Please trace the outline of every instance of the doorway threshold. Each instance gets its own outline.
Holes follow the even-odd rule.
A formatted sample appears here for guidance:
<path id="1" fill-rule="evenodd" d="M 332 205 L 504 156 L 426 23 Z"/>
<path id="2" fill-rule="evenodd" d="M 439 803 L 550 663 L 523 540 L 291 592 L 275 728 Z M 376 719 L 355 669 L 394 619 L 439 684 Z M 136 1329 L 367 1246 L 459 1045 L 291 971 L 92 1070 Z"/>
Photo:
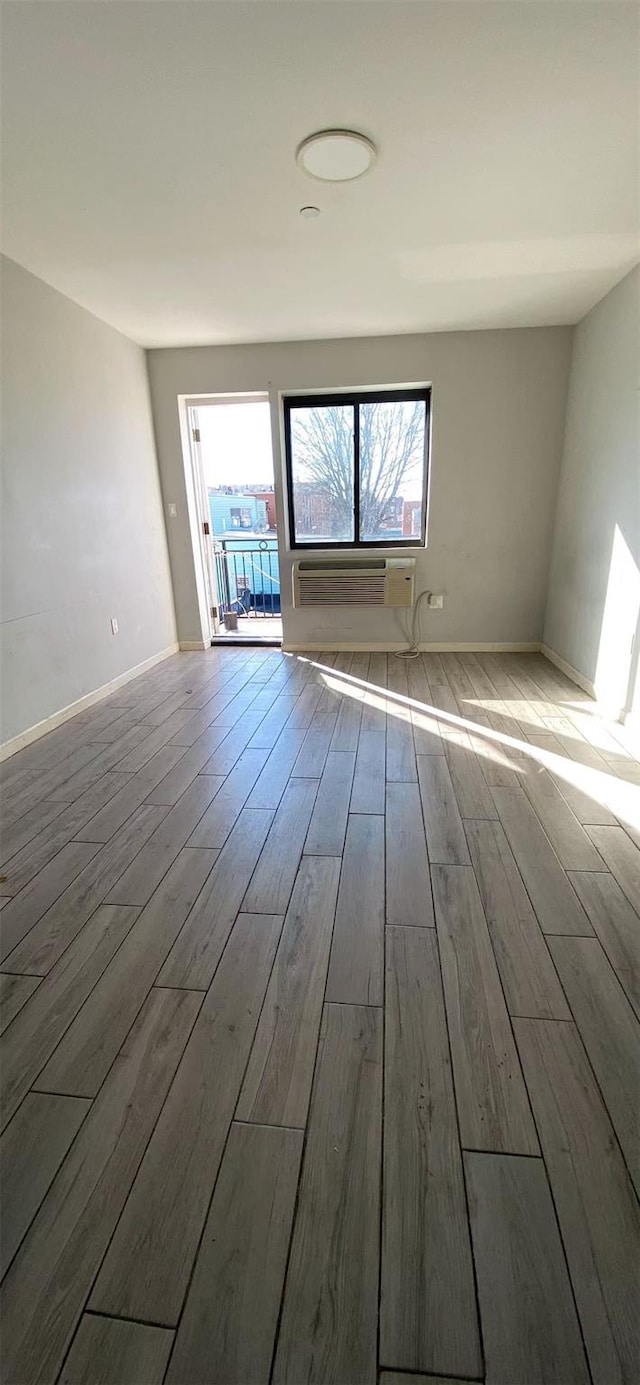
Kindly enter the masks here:
<path id="1" fill-rule="evenodd" d="M 226 630 L 223 622 L 218 633 L 212 636 L 212 645 L 233 645 L 266 647 L 281 647 L 283 635 L 281 619 L 276 617 L 255 619 L 239 621 L 239 629 L 232 631 Z"/>
<path id="2" fill-rule="evenodd" d="M 223 620 L 220 625 L 219 632 L 212 636 L 212 644 L 228 644 L 280 646 L 283 638 L 282 620 L 280 616 L 261 616 L 257 617 L 241 617 L 238 621 L 238 628 L 234 630 L 227 630 Z"/>
<path id="3" fill-rule="evenodd" d="M 265 637 L 256 636 L 227 636 L 223 635 L 212 637 L 211 643 L 212 647 L 221 645 L 228 646 L 253 647 L 269 647 L 282 648 L 282 637 L 264 636 Z"/>

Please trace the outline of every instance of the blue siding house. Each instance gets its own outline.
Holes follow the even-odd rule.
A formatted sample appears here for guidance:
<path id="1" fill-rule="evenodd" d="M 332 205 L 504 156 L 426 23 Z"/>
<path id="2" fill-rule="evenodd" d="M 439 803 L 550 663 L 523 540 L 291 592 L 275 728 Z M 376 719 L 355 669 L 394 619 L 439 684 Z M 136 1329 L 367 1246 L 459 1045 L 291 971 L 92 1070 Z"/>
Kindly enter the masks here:
<path id="1" fill-rule="evenodd" d="M 266 503 L 252 495 L 238 494 L 227 494 L 209 491 L 209 505 L 213 535 L 229 535 L 244 531 L 254 534 L 267 530 L 267 510 Z"/>
<path id="2" fill-rule="evenodd" d="M 263 611 L 269 614 L 277 614 L 280 610 L 280 592 L 277 541 L 273 536 L 261 537 L 267 530 L 267 507 L 265 501 L 250 495 L 221 493 L 209 491 L 209 504 L 219 599 L 222 608 L 246 613 Z"/>

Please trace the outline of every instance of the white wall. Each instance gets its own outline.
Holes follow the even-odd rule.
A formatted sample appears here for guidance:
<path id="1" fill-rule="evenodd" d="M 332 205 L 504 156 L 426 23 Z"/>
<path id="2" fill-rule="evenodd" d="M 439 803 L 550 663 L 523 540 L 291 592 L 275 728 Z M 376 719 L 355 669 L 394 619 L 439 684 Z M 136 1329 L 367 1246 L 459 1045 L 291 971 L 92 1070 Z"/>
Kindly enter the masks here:
<path id="1" fill-rule="evenodd" d="M 433 420 L 428 550 L 418 550 L 418 591 L 426 587 L 445 594 L 444 610 L 424 614 L 421 639 L 426 642 L 495 643 L 532 642 L 541 640 L 556 490 L 561 451 L 572 333 L 570 328 L 534 329 L 150 351 L 148 361 L 159 461 L 165 501 L 178 504 L 178 519 L 169 522 L 168 530 L 180 640 L 197 640 L 201 633 L 186 503 L 177 396 L 270 390 L 278 448 L 275 469 L 279 492 L 279 528 L 284 533 L 281 439 L 279 433 L 279 391 L 432 382 Z M 285 644 L 392 644 L 404 641 L 396 614 L 390 611 L 304 612 L 291 608 L 291 553 L 285 548 L 282 594 Z"/>
<path id="2" fill-rule="evenodd" d="M 143 351 L 135 345 L 10 260 L 2 259 L 3 354 L 3 473 L 1 623 L 2 720 L 1 744 L 173 644 L 176 637 L 169 569 Z M 119 635 L 111 635 L 110 617 L 119 621 Z"/>
<path id="3" fill-rule="evenodd" d="M 575 335 L 544 637 L 545 643 L 596 687 L 596 694 L 617 710 L 632 707 L 640 643 L 640 464 L 638 394 L 640 379 L 640 269 L 636 269 L 615 287 L 579 324 Z"/>

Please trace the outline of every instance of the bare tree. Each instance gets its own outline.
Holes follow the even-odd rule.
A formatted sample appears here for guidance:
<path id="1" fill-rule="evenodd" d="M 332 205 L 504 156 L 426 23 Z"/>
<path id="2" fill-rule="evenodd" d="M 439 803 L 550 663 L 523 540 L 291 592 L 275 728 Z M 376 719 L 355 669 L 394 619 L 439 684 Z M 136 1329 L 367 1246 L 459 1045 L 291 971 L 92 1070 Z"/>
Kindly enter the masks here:
<path id="1" fill-rule="evenodd" d="M 360 532 L 362 537 L 375 537 L 393 518 L 395 500 L 403 483 L 415 475 L 424 458 L 425 405 L 422 401 L 412 402 L 375 402 L 360 405 Z M 302 501 L 304 482 L 330 501 L 331 535 L 351 534 L 352 528 L 353 504 L 353 409 L 351 405 L 325 405 L 312 409 L 299 409 L 293 420 L 293 445 L 297 487 Z"/>

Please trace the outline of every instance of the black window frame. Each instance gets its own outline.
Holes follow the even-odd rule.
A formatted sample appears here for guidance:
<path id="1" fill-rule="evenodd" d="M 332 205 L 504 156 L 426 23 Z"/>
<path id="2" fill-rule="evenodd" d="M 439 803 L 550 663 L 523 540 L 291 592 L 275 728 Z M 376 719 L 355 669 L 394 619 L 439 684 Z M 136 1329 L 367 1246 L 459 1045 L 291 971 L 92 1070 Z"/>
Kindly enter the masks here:
<path id="1" fill-rule="evenodd" d="M 385 390 L 365 390 L 338 392 L 317 392 L 301 395 L 288 395 L 283 397 L 286 484 L 289 534 L 289 546 L 291 550 L 348 550 L 426 547 L 427 518 L 430 466 L 431 406 L 431 386 L 417 388 Z M 373 539 L 360 537 L 360 490 L 359 405 L 383 402 L 425 402 L 424 464 L 420 537 Z M 296 539 L 292 463 L 291 414 L 292 409 L 351 404 L 354 410 L 354 484 L 353 489 L 354 539 L 304 542 Z"/>

